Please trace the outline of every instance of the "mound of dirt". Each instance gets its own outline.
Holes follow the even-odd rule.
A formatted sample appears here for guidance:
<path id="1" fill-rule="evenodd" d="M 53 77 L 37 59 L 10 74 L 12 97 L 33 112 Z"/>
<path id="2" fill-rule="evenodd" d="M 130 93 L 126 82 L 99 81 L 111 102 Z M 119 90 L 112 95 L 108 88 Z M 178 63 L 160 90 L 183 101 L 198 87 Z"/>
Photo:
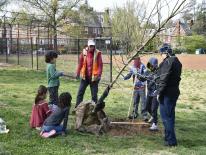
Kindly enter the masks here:
<path id="1" fill-rule="evenodd" d="M 113 136 L 131 136 L 140 134 L 147 135 L 157 134 L 161 134 L 161 130 L 160 130 L 153 132 L 149 131 L 150 124 L 144 122 L 140 120 L 134 120 L 133 122 L 130 120 L 124 120 L 120 119 L 122 120 L 113 120 L 111 121 L 111 125 L 110 129 L 107 134 Z"/>

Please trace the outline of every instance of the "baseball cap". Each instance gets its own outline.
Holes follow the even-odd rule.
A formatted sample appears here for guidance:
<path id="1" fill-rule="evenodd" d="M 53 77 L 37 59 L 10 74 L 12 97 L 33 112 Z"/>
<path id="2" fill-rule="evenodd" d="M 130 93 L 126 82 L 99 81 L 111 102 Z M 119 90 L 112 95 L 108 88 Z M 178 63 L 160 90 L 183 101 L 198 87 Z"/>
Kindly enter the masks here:
<path id="1" fill-rule="evenodd" d="M 95 46 L 95 44 L 94 40 L 88 40 L 88 46 Z"/>

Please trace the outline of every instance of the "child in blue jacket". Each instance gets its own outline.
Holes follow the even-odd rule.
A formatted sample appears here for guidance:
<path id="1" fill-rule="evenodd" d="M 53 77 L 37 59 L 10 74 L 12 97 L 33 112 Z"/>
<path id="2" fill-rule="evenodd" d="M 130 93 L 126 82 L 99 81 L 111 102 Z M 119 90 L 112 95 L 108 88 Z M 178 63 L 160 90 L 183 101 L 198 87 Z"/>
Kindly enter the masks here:
<path id="1" fill-rule="evenodd" d="M 157 114 L 159 104 L 157 100 L 157 88 L 156 81 L 157 77 L 158 59 L 153 57 L 151 57 L 148 62 L 147 64 L 147 68 L 148 68 L 146 75 L 147 73 L 147 97 L 146 104 L 147 110 L 151 116 L 150 120 L 148 121 L 153 124 L 152 125 L 149 129 L 151 130 L 149 131 L 154 131 L 158 130 L 157 121 L 158 121 Z"/>

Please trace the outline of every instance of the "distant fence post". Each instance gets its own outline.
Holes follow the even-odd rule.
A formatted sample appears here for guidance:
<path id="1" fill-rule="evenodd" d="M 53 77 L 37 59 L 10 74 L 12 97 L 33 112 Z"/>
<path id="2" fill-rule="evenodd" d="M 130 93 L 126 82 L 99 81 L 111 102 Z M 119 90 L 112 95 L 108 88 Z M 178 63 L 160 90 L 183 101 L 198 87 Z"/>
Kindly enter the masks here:
<path id="1" fill-rule="evenodd" d="M 3 40 L 2 38 L 3 42 L 3 51 L 7 52 L 6 53 L 6 63 L 8 63 L 8 53 L 7 49 L 8 51 L 7 46 L 7 31 L 6 27 L 5 18 L 6 18 L 4 14 L 4 18 L 3 31 L 3 38 L 2 36 Z M 5 46 L 5 47 L 4 48 L 4 46 Z"/>
<path id="2" fill-rule="evenodd" d="M 36 67 L 37 71 L 39 67 L 38 64 L 38 38 L 36 38 Z"/>
<path id="3" fill-rule="evenodd" d="M 33 41 L 32 34 L 31 29 L 32 31 L 32 25 L 30 25 L 30 38 L 31 52 L 31 60 L 32 64 L 31 62 L 32 68 L 33 70 Z"/>
<path id="4" fill-rule="evenodd" d="M 48 43 L 48 47 L 47 47 L 49 51 L 50 49 L 50 35 L 49 30 L 50 32 L 49 26 L 48 24 L 48 28 L 47 32 L 48 30 L 47 35 Z"/>
<path id="5" fill-rule="evenodd" d="M 38 52 L 39 38 L 40 33 L 39 30 L 40 32 L 39 27 L 39 23 L 38 26 L 38 35 L 36 39 L 36 54 L 37 68 L 38 71 L 39 67 L 39 57 L 38 59 L 39 53 Z"/>
<path id="6" fill-rule="evenodd" d="M 12 25 L 10 23 L 10 54 L 13 54 L 13 44 L 12 31 Z"/>
<path id="7" fill-rule="evenodd" d="M 105 41 L 106 47 L 107 55 L 110 55 L 110 63 L 109 61 L 110 69 L 110 82 L 112 82 L 112 38 L 107 39 Z M 108 47 L 109 47 L 109 48 L 108 49 Z M 109 50 L 110 50 L 110 51 L 109 52 Z"/>
<path id="8" fill-rule="evenodd" d="M 32 67 L 33 70 L 33 39 L 30 35 L 31 38 L 30 39 L 31 44 L 30 42 L 31 46 L 31 59 L 32 65 L 31 63 Z"/>
<path id="9" fill-rule="evenodd" d="M 80 50 L 80 41 L 79 37 L 77 41 L 78 47 L 77 52 L 78 58 L 78 62 L 79 64 L 79 60 Z"/>
<path id="10" fill-rule="evenodd" d="M 17 60 L 19 66 L 20 63 L 20 57 L 19 44 L 19 22 L 18 24 L 18 28 L 17 41 Z"/>
<path id="11" fill-rule="evenodd" d="M 8 63 L 8 55 L 7 42 L 7 38 L 2 39 L 4 40 L 5 49 L 6 55 L 6 63 Z"/>
<path id="12" fill-rule="evenodd" d="M 112 54 L 113 56 L 112 49 L 112 38 L 110 38 L 110 81 L 111 83 L 113 79 L 112 76 L 112 64 L 113 66 L 112 61 Z"/>

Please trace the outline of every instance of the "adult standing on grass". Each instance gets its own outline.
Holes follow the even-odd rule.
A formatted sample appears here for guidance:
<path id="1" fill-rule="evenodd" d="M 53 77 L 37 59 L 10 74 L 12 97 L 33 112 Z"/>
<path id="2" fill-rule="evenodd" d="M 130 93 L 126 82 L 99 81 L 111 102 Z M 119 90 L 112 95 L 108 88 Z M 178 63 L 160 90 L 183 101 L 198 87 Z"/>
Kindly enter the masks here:
<path id="1" fill-rule="evenodd" d="M 165 131 L 165 146 L 177 146 L 177 142 L 175 132 L 175 112 L 176 102 L 180 94 L 179 85 L 181 79 L 181 75 L 182 65 L 180 61 L 178 59 L 172 52 L 172 50 L 169 45 L 165 44 L 164 44 L 162 48 L 160 48 L 160 52 L 162 59 L 163 57 L 163 61 L 159 66 L 159 71 L 158 69 L 159 75 L 159 79 L 157 92 L 158 92 L 157 98 L 160 103 L 160 113 L 164 127 Z"/>
<path id="2" fill-rule="evenodd" d="M 90 86 L 92 98 L 92 101 L 97 102 L 98 86 L 99 82 L 101 78 L 103 66 L 102 57 L 101 51 L 100 51 L 95 48 L 95 44 L 94 40 L 88 40 L 88 47 L 84 49 L 82 53 L 80 55 L 80 59 L 77 70 L 77 79 L 81 78 L 80 84 L 77 96 L 76 104 L 75 108 L 76 107 L 83 101 L 83 97 L 86 89 L 89 84 Z"/>

